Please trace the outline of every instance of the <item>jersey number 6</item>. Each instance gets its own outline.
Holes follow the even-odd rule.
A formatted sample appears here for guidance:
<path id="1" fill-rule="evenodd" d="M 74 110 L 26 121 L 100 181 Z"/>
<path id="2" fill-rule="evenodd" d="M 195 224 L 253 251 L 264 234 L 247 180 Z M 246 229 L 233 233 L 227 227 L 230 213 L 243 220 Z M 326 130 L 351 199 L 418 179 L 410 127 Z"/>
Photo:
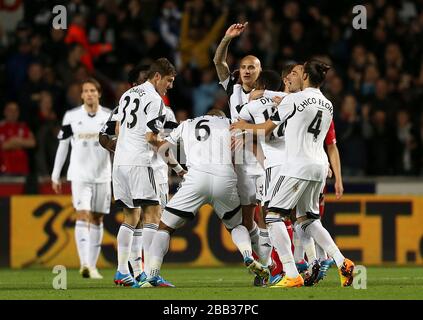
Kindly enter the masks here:
<path id="1" fill-rule="evenodd" d="M 195 128 L 195 135 L 197 140 L 200 141 L 204 141 L 208 139 L 210 135 L 210 127 L 207 125 L 206 124 L 202 125 L 203 123 L 208 122 L 210 121 L 208 120 L 202 120 L 198 122 Z M 200 128 L 201 129 L 203 129 L 206 131 L 206 135 L 205 136 L 201 136 L 199 133 Z"/>

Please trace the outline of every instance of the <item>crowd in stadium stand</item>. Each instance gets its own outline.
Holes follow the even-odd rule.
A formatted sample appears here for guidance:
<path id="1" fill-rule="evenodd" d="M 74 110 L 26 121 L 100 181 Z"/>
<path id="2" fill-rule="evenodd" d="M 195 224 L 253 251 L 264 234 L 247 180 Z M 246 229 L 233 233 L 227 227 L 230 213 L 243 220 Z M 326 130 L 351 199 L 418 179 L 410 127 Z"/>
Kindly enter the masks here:
<path id="1" fill-rule="evenodd" d="M 355 18 L 350 1 L 195 0 L 191 1 L 121 0 L 88 1 L 74 0 L 67 1 L 67 30 L 52 29 L 52 7 L 65 1 L 24 1 L 24 19 L 18 23 L 14 32 L 5 33 L 0 24 L 0 106 L 4 121 L 0 125 L 0 174 L 47 176 L 51 174 L 57 143 L 56 137 L 65 111 L 80 105 L 80 91 L 78 82 L 92 75 L 101 82 L 103 89 L 101 101 L 103 106 L 114 108 L 121 94 L 128 88 L 126 77 L 129 70 L 138 63 L 148 64 L 154 59 L 165 56 L 177 66 L 178 74 L 168 99 L 179 120 L 203 114 L 212 107 L 228 111 L 226 95 L 219 85 L 212 59 L 217 45 L 229 25 L 236 22 L 249 22 L 246 32 L 229 46 L 228 61 L 231 70 L 236 69 L 239 58 L 247 54 L 253 54 L 260 58 L 263 68 L 271 68 L 279 72 L 285 63 L 303 61 L 311 57 L 317 57 L 333 65 L 322 90 L 334 104 L 334 117 L 344 176 L 385 175 L 423 175 L 423 5 L 421 1 L 389 1 L 383 0 L 363 1 L 367 12 L 367 29 L 354 29 L 351 21 Z M 10 166 L 10 155 L 17 162 Z M 20 122 L 15 121 L 17 113 Z"/>

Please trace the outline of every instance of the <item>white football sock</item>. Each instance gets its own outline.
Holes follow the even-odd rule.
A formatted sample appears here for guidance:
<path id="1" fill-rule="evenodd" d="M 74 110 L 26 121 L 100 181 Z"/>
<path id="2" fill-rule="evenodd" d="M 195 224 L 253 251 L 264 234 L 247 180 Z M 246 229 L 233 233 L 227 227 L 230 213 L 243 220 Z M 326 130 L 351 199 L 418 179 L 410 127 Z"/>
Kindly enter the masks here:
<path id="1" fill-rule="evenodd" d="M 260 253 L 259 257 L 260 259 L 260 263 L 264 265 L 265 266 L 269 266 L 272 262 L 271 257 L 272 245 L 269 236 L 268 230 L 260 228 L 259 231 L 259 241 Z"/>
<path id="2" fill-rule="evenodd" d="M 89 263 L 90 268 L 96 268 L 96 266 L 99 256 L 101 249 L 101 245 L 103 237 L 104 228 L 103 227 L 103 223 L 99 224 L 101 225 L 90 224 L 90 228 L 89 232 L 90 242 Z"/>
<path id="3" fill-rule="evenodd" d="M 157 224 L 149 223 L 145 223 L 144 222 L 142 234 L 143 232 L 143 240 L 144 262 L 144 271 L 147 275 L 147 277 L 150 277 L 150 267 L 149 263 L 150 249 L 151 244 L 154 237 L 157 232 L 158 226 Z"/>
<path id="4" fill-rule="evenodd" d="M 142 229 L 134 229 L 133 239 L 129 261 L 133 270 L 135 278 L 142 273 Z"/>
<path id="5" fill-rule="evenodd" d="M 296 267 L 292 253 L 291 248 L 291 241 L 288 232 L 284 223 L 279 215 L 273 214 L 268 214 L 266 217 L 267 226 L 269 231 L 270 239 L 272 244 L 275 248 L 278 254 L 283 265 L 283 268 L 286 273 L 287 277 L 296 278 L 299 274 Z"/>
<path id="6" fill-rule="evenodd" d="M 313 220 L 306 220 L 306 221 L 296 224 L 295 229 L 295 231 L 307 256 L 308 262 L 310 264 L 316 260 L 317 258 L 315 247 L 315 243 L 311 236 L 304 231 L 305 227 L 303 226 L 308 226 L 309 222 Z"/>
<path id="7" fill-rule="evenodd" d="M 246 227 L 242 225 L 238 225 L 238 226 L 234 228 L 231 232 L 232 240 L 242 255 L 244 259 L 252 256 L 252 252 L 251 241 L 248 231 Z"/>
<path id="8" fill-rule="evenodd" d="M 81 220 L 77 220 L 75 226 L 75 239 L 81 266 L 89 267 L 89 264 L 90 243 L 89 224 L 89 223 L 85 221 Z"/>
<path id="9" fill-rule="evenodd" d="M 326 253 L 321 246 L 316 243 L 315 242 L 315 246 L 317 257 L 319 261 L 323 261 L 327 259 L 327 255 Z"/>
<path id="10" fill-rule="evenodd" d="M 259 238 L 259 232 L 258 225 L 254 222 L 252 230 L 249 230 L 249 234 L 251 241 L 252 250 L 259 256 L 260 255 Z"/>
<path id="11" fill-rule="evenodd" d="M 118 271 L 124 274 L 129 274 L 128 262 L 131 250 L 132 243 L 133 239 L 134 227 L 128 224 L 124 223 L 120 226 L 117 237 L 118 268 Z"/>
<path id="12" fill-rule="evenodd" d="M 170 240 L 170 235 L 168 231 L 162 230 L 158 230 L 155 234 L 152 242 L 150 248 L 150 274 L 147 276 L 150 277 L 159 276 L 162 263 L 163 263 L 163 259 L 167 252 L 168 252 Z"/>
<path id="13" fill-rule="evenodd" d="M 295 224 L 293 228 L 293 234 L 294 252 L 294 259 L 297 263 L 298 262 L 304 259 L 304 249 L 301 241 L 295 229 L 297 224 Z"/>
<path id="14" fill-rule="evenodd" d="M 321 246 L 323 250 L 325 250 L 328 254 L 328 255 L 334 259 L 338 267 L 341 267 L 345 258 L 342 254 L 339 249 L 336 245 L 329 233 L 322 225 L 320 220 L 306 220 L 302 224 L 306 223 L 305 231 L 307 234 L 314 238 L 315 242 Z"/>

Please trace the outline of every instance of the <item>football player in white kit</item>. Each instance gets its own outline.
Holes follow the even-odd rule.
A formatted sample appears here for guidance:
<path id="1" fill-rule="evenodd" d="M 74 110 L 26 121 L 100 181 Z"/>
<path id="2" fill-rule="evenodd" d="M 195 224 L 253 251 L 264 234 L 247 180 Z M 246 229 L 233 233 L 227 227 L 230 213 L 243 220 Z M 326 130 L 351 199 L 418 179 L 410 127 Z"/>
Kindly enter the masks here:
<path id="1" fill-rule="evenodd" d="M 265 208 L 269 202 L 268 197 L 269 184 L 271 180 L 271 171 L 272 167 L 280 163 L 283 158 L 284 147 L 283 130 L 285 125 L 281 125 L 273 131 L 266 144 L 264 135 L 259 135 L 257 140 L 262 150 L 264 157 L 264 168 L 266 172 L 263 182 L 264 195 L 262 201 L 263 208 Z M 274 113 L 275 109 L 274 102 L 269 98 L 263 96 L 244 105 L 239 114 L 239 118 L 251 123 L 260 124 L 265 122 Z M 269 90 L 282 97 L 286 95 L 284 92 L 277 92 L 281 86 L 281 78 L 277 72 L 270 70 L 262 70 L 255 84 L 255 90 L 259 91 Z M 272 246 L 270 242 L 264 243 L 260 243 L 260 250 L 259 261 L 266 266 L 271 267 L 271 254 Z M 269 283 L 274 283 L 280 280 L 281 274 L 277 274 L 269 279 Z M 255 285 L 264 285 L 263 280 L 256 277 L 255 281 Z M 268 234 L 266 229 L 266 235 L 268 240 Z M 273 155 L 268 154 L 273 152 Z"/>
<path id="2" fill-rule="evenodd" d="M 176 72 L 174 67 L 166 58 L 160 58 L 153 62 L 149 69 L 146 82 L 130 89 L 123 94 L 119 103 L 120 126 L 113 166 L 113 184 L 114 196 L 117 204 L 124 208 L 125 217 L 117 235 L 118 251 L 118 268 L 113 282 L 120 285 L 138 287 L 138 282 L 129 274 L 128 262 L 134 235 L 134 229 L 138 225 L 142 208 L 143 221 L 144 221 L 142 233 L 145 265 L 147 273 L 149 264 L 149 251 L 152 239 L 157 230 L 160 219 L 160 208 L 157 187 L 152 166 L 152 159 L 155 152 L 154 147 L 159 145 L 160 139 L 158 135 L 165 118 L 165 107 L 161 96 L 165 95 L 168 89 L 172 88 Z"/>
<path id="3" fill-rule="evenodd" d="M 254 85 L 261 70 L 261 64 L 259 59 L 255 56 L 249 55 L 241 59 L 239 73 L 240 83 L 237 83 L 237 79 L 231 74 L 226 61 L 227 51 L 231 40 L 241 35 L 245 29 L 248 23 L 242 24 L 233 24 L 227 30 L 217 49 L 213 60 L 216 68 L 220 83 L 226 91 L 229 97 L 231 120 L 236 122 L 239 118 L 239 113 L 244 105 L 249 101 L 250 92 L 254 89 Z M 243 221 L 243 225 L 247 227 L 251 237 L 253 250 L 259 256 L 265 256 L 260 249 L 260 243 L 265 243 L 269 242 L 268 237 L 265 237 L 266 231 L 264 221 L 259 221 L 259 227 L 254 220 L 254 215 L 257 204 L 260 197 L 260 189 L 262 186 L 262 179 L 264 172 L 255 155 L 253 149 L 254 147 L 252 135 L 245 135 L 245 156 L 238 157 L 235 165 L 235 169 L 238 179 L 238 191 L 240 196 L 241 202 Z"/>
<path id="4" fill-rule="evenodd" d="M 99 141 L 102 146 L 109 151 L 113 160 L 119 129 L 119 117 L 118 113 L 119 105 L 112 112 L 107 122 L 100 132 L 99 137 Z M 134 232 L 129 261 L 134 278 L 140 280 L 143 274 L 142 251 L 142 220 L 140 220 L 134 231 Z M 140 64 L 134 67 L 128 74 L 128 82 L 131 87 L 135 87 L 143 83 L 147 80 L 147 73 L 149 69 L 149 66 Z"/>
<path id="5" fill-rule="evenodd" d="M 61 192 L 60 174 L 67 156 L 70 144 L 72 147 L 69 166 L 66 178 L 71 181 L 73 205 L 77 213 L 75 231 L 75 238 L 81 266 L 80 272 L 84 278 L 102 279 L 97 269 L 96 264 L 100 253 L 103 234 L 103 215 L 109 213 L 111 198 L 111 165 L 109 153 L 101 147 L 98 141 L 99 132 L 106 122 L 110 114 L 110 110 L 103 107 L 98 103 L 101 96 L 101 86 L 95 79 L 88 79 L 82 83 L 82 105 L 65 113 L 61 130 L 58 136 L 60 142 L 56 155 L 52 177 L 52 189 L 57 193 Z"/>
<path id="6" fill-rule="evenodd" d="M 331 102 L 323 96 L 319 88 L 325 77 L 329 66 L 316 60 L 312 60 L 305 63 L 301 75 L 303 91 L 286 96 L 278 106 L 277 111 L 268 121 L 261 125 L 252 125 L 243 121 L 232 125 L 232 129 L 250 129 L 255 131 L 264 129 L 268 135 L 280 124 L 286 122 L 285 133 L 285 163 L 278 172 L 279 178 L 276 183 L 266 218 L 272 243 L 276 247 L 284 267 L 286 274 L 282 280 L 272 287 L 296 287 L 304 285 L 304 281 L 296 269 L 289 239 L 286 229 L 282 225 L 282 220 L 296 205 L 297 221 L 296 231 L 300 238 L 312 238 L 334 259 L 339 271 L 342 286 L 352 285 L 354 265 L 352 261 L 344 257 L 319 219 L 319 196 L 323 188 L 328 171 L 328 159 L 323 147 L 323 142 L 332 120 L 333 110 Z"/>
<path id="7" fill-rule="evenodd" d="M 165 287 L 173 287 L 171 283 L 162 281 L 160 277 L 160 271 L 163 259 L 169 248 L 170 236 L 175 230 L 183 226 L 188 219 L 193 219 L 201 206 L 208 203 L 212 205 L 216 213 L 231 234 L 233 241 L 242 255 L 246 266 L 252 271 L 267 279 L 269 274 L 268 270 L 252 257 L 251 240 L 247 229 L 242 224 L 241 204 L 237 190 L 237 179 L 232 162 L 230 121 L 221 110 L 210 110 L 207 115 L 184 121 L 166 138 L 167 142 L 161 148 L 169 148 L 168 143 L 176 145 L 179 140 L 183 141 L 187 162 L 188 172 L 185 176 L 180 188 L 167 205 L 162 215 L 159 228 L 153 240 L 150 257 L 151 269 L 148 280 L 141 284 L 142 287 L 160 286 Z"/>

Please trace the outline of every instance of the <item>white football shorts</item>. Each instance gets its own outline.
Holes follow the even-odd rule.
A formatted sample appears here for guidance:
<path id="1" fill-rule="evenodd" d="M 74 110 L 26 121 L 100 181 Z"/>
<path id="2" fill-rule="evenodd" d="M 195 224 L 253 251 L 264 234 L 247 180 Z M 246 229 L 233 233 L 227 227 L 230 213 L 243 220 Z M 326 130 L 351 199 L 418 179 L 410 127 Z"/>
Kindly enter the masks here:
<path id="1" fill-rule="evenodd" d="M 292 209 L 296 207 L 296 217 L 298 218 L 306 215 L 310 218 L 319 218 L 319 197 L 324 184 L 325 182 L 304 180 L 286 176 L 279 176 L 272 181 L 269 190 L 270 194 L 268 194 L 270 201 L 268 205 L 268 212 L 274 212 L 289 216 Z"/>
<path id="2" fill-rule="evenodd" d="M 84 210 L 92 212 L 107 214 L 110 212 L 111 196 L 111 182 L 103 183 L 92 183 L 80 181 L 71 181 L 72 199 L 73 205 L 75 210 L 80 211 Z"/>
<path id="3" fill-rule="evenodd" d="M 115 166 L 113 170 L 113 192 L 115 201 L 119 207 L 134 208 L 139 208 L 145 205 L 159 205 L 159 193 L 155 182 L 153 170 L 151 167 L 137 166 Z"/>
<path id="4" fill-rule="evenodd" d="M 237 190 L 237 181 L 236 176 L 231 177 L 225 176 L 218 176 L 193 169 L 189 169 L 188 173 L 184 176 L 184 180 L 175 195 L 169 201 L 162 215 L 161 221 L 175 230 L 180 227 L 189 219 L 193 219 L 202 205 L 207 204 L 211 204 L 218 216 L 229 230 L 234 228 L 242 223 L 242 217 L 240 207 L 240 201 Z"/>
<path id="5" fill-rule="evenodd" d="M 238 165 L 239 166 L 235 166 L 235 171 L 237 175 L 237 186 L 240 199 L 242 205 L 246 205 L 257 204 L 259 191 L 261 184 L 261 175 L 248 175 L 243 167 Z"/>

